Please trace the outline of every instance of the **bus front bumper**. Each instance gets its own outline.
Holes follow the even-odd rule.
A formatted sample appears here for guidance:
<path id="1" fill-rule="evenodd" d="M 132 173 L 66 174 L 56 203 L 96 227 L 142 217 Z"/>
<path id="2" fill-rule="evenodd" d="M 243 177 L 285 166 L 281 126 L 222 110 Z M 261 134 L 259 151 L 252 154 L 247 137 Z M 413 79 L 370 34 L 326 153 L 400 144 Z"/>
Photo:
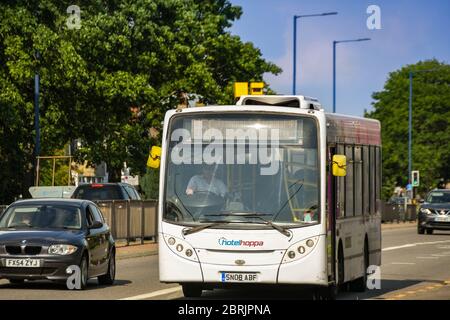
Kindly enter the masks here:
<path id="1" fill-rule="evenodd" d="M 327 264 L 323 250 L 319 250 L 319 248 L 324 248 L 325 237 L 320 237 L 320 241 L 314 250 L 306 256 L 300 259 L 291 262 L 266 265 L 238 265 L 216 264 L 189 261 L 171 253 L 167 250 L 160 250 L 160 262 L 165 261 L 164 266 L 160 264 L 160 281 L 168 283 L 199 283 L 217 285 L 254 284 L 286 284 L 319 285 L 324 286 L 328 285 Z"/>

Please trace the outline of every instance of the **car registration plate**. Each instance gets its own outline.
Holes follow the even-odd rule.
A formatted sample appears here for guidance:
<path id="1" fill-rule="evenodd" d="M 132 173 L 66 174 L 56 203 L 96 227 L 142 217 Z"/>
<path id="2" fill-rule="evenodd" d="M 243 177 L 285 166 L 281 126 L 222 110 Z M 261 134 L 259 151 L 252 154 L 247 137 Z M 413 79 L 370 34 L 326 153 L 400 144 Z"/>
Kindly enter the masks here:
<path id="1" fill-rule="evenodd" d="M 6 259 L 6 267 L 27 267 L 36 268 L 40 267 L 40 260 L 38 259 Z"/>
<path id="2" fill-rule="evenodd" d="M 450 216 L 439 216 L 435 218 L 435 221 L 440 222 L 450 222 Z"/>
<path id="3" fill-rule="evenodd" d="M 221 281 L 224 282 L 240 282 L 244 283 L 253 282 L 258 282 L 258 274 L 256 273 L 252 273 L 232 272 L 221 272 Z"/>

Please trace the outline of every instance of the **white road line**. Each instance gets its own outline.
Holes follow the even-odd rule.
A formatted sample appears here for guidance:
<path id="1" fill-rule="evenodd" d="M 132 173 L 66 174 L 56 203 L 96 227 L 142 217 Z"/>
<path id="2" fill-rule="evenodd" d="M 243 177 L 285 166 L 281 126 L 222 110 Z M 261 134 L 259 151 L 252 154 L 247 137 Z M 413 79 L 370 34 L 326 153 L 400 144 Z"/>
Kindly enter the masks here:
<path id="1" fill-rule="evenodd" d="M 414 265 L 417 263 L 407 262 L 393 262 L 390 264 L 397 265 Z"/>
<path id="2" fill-rule="evenodd" d="M 433 256 L 429 257 L 427 257 L 419 256 L 415 258 L 420 259 L 439 259 L 439 257 L 431 257 Z"/>
<path id="3" fill-rule="evenodd" d="M 138 295 L 120 299 L 118 300 L 141 300 L 153 298 L 164 295 L 173 293 L 180 292 L 182 291 L 181 286 L 177 286 L 172 288 L 164 289 L 152 292 L 145 294 Z"/>
<path id="4" fill-rule="evenodd" d="M 382 249 L 382 251 L 389 251 L 401 249 L 405 248 L 414 247 L 421 245 L 427 245 L 445 243 L 450 243 L 450 240 L 444 240 L 440 241 L 428 242 L 424 242 L 409 244 L 399 246 L 389 247 Z"/>

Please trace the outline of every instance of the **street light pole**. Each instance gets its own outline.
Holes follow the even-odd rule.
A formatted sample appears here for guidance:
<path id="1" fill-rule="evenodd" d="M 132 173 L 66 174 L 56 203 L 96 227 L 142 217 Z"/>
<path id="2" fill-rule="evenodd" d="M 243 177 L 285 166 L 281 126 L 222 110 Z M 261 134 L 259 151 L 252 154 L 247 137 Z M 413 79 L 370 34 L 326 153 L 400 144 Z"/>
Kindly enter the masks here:
<path id="1" fill-rule="evenodd" d="M 297 38 L 297 17 L 298 16 L 294 15 L 293 20 L 293 24 L 294 28 L 293 33 L 293 90 L 292 88 L 293 95 L 296 95 L 296 52 L 297 46 L 296 42 Z"/>
<path id="2" fill-rule="evenodd" d="M 35 137 L 35 157 L 38 157 L 40 154 L 40 123 L 39 106 L 40 84 L 40 77 L 38 71 L 36 71 L 34 79 L 34 106 L 35 120 L 34 118 L 35 132 L 36 136 Z M 40 56 L 39 57 L 39 52 L 36 52 L 36 59 L 39 60 Z"/>
<path id="3" fill-rule="evenodd" d="M 372 40 L 369 38 L 361 38 L 359 39 L 347 40 L 333 41 L 333 113 L 336 113 L 336 45 L 340 43 L 359 42 Z"/>
<path id="4" fill-rule="evenodd" d="M 333 113 L 336 113 L 336 47 L 337 41 L 333 41 Z"/>
<path id="5" fill-rule="evenodd" d="M 409 73 L 409 107 L 408 138 L 408 184 L 412 183 L 411 177 L 412 171 L 412 106 L 413 84 L 413 73 L 411 70 Z"/>
<path id="6" fill-rule="evenodd" d="M 327 12 L 325 13 L 318 14 L 302 15 L 294 15 L 293 18 L 293 83 L 292 94 L 296 96 L 296 75 L 297 67 L 296 63 L 297 49 L 297 19 L 303 18 L 314 17 L 333 15 L 337 15 L 339 13 L 335 12 Z"/>

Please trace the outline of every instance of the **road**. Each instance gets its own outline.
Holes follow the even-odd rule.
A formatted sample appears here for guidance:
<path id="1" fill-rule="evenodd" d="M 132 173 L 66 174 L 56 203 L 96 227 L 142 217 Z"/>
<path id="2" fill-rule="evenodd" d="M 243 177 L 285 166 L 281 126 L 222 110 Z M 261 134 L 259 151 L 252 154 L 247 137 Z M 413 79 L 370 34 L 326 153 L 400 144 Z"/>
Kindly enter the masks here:
<path id="1" fill-rule="evenodd" d="M 383 230 L 382 278 L 380 290 L 373 290 L 362 293 L 343 292 L 338 295 L 338 300 L 375 299 L 422 299 L 441 299 L 450 300 L 450 232 L 437 232 L 433 235 L 417 235 L 415 226 Z M 26 282 L 20 285 L 13 285 L 5 280 L 0 280 L 0 299 L 149 299 L 178 299 L 182 297 L 180 287 L 175 284 L 168 285 L 159 283 L 158 274 L 158 257 L 154 255 L 117 261 L 117 284 L 111 287 L 98 286 L 95 280 L 90 280 L 87 290 L 83 291 L 68 291 L 65 286 L 43 281 Z M 296 288 L 286 288 L 265 290 L 257 289 L 217 290 L 205 292 L 202 299 L 245 299 L 249 298 L 258 299 L 309 299 L 310 295 L 303 291 Z"/>

